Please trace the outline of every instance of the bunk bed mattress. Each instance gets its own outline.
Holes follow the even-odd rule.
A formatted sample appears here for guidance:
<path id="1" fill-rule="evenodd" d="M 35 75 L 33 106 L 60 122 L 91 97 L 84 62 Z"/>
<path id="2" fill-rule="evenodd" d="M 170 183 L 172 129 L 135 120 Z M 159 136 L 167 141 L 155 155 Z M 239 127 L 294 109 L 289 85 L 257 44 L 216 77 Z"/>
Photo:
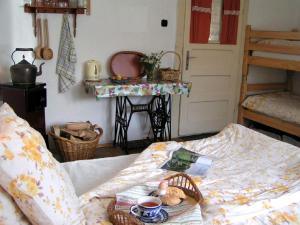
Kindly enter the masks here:
<path id="1" fill-rule="evenodd" d="M 203 195 L 205 207 L 201 208 L 202 215 L 191 221 L 188 212 L 178 216 L 180 223 L 174 223 L 170 222 L 165 224 L 179 225 L 190 224 L 188 225 L 235 224 L 299 224 L 300 220 L 300 149 L 296 147 L 268 137 L 240 125 L 230 124 L 221 132 L 217 135 L 206 139 L 181 143 L 173 142 L 165 142 L 152 144 L 137 158 L 135 162 L 112 179 L 80 197 L 88 224 L 109 224 L 106 211 L 107 206 L 117 193 L 136 185 L 151 181 L 158 181 L 174 173 L 174 172 L 159 169 L 169 158 L 172 152 L 182 147 L 200 154 L 207 155 L 213 159 L 213 163 L 205 177 L 192 176 Z"/>
<path id="2" fill-rule="evenodd" d="M 251 54 L 254 56 L 258 56 L 260 57 L 271 58 L 276 59 L 285 60 L 300 61 L 300 55 L 293 55 L 285 54 L 275 53 L 267 52 L 255 51 Z"/>
<path id="3" fill-rule="evenodd" d="M 295 123 L 300 125 L 300 96 L 294 95 L 289 92 L 274 92 L 276 93 L 271 93 L 255 95 L 247 97 L 245 101 L 243 102 L 242 106 L 252 111 L 264 114 L 265 115 L 280 119 L 288 122 Z"/>
<path id="4" fill-rule="evenodd" d="M 268 52 L 255 51 L 254 50 L 252 55 L 255 56 L 263 57 L 276 59 L 287 60 L 300 61 L 300 55 L 284 54 Z M 265 39 L 267 40 L 262 40 L 257 42 L 258 44 L 262 44 L 278 46 L 293 46 L 300 47 L 300 41 L 281 40 L 274 39 L 270 40 L 271 39 Z"/>
<path id="5" fill-rule="evenodd" d="M 286 46 L 291 47 L 296 46 L 300 47 L 300 41 L 289 40 L 277 39 L 263 39 L 265 40 L 261 40 L 256 43 L 263 44 L 271 45 L 282 46 Z"/>

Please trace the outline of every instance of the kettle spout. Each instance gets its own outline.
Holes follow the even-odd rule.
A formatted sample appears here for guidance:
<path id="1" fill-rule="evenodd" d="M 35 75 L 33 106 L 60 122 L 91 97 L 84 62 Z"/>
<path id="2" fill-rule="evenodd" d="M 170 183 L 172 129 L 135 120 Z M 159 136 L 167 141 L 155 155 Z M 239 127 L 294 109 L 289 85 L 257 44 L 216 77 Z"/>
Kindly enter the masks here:
<path id="1" fill-rule="evenodd" d="M 37 72 L 37 76 L 40 76 L 42 73 L 42 66 L 46 63 L 42 62 L 44 63 L 41 63 L 39 67 L 39 71 Z"/>

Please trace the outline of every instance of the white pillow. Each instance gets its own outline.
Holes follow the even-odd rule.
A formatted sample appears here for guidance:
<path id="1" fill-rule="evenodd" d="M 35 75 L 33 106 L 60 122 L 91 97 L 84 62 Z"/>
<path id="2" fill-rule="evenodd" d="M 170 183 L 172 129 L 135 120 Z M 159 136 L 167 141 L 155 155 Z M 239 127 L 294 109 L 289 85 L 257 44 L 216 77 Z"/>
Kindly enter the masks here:
<path id="1" fill-rule="evenodd" d="M 43 138 L 38 132 L 31 128 L 27 122 L 17 116 L 7 104 L 3 104 L 0 108 L 0 185 L 11 195 L 22 211 L 33 224 L 52 225 L 74 225 L 85 224 L 85 218 L 80 206 L 79 200 L 75 193 L 75 191 L 70 179 L 66 172 L 62 167 L 52 156 L 45 146 Z"/>
<path id="2" fill-rule="evenodd" d="M 7 193 L 0 187 L 0 224 L 7 225 L 27 225 L 31 224 L 29 222 L 19 208 L 15 203 L 9 194 Z"/>

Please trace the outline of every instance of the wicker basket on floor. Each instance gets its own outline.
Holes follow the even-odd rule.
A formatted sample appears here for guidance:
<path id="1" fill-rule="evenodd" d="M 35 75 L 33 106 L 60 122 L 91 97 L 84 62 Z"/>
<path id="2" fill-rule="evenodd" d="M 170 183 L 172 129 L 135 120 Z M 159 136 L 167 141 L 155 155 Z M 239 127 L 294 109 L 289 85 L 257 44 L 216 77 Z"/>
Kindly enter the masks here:
<path id="1" fill-rule="evenodd" d="M 95 152 L 101 136 L 102 136 L 103 132 L 102 128 L 98 128 L 99 133 L 95 139 L 91 141 L 75 141 L 69 140 L 65 138 L 57 136 L 52 132 L 49 132 L 49 134 L 53 139 L 56 147 L 60 152 L 65 162 L 78 160 L 91 159 L 95 157 Z"/>
<path id="2" fill-rule="evenodd" d="M 175 187 L 179 188 L 184 191 L 185 194 L 195 199 L 196 202 L 201 206 L 203 206 L 204 200 L 204 199 L 200 191 L 194 182 L 191 177 L 184 173 L 179 173 L 169 177 L 166 179 L 168 182 L 169 186 Z M 144 225 L 144 223 L 139 220 L 135 217 L 131 215 L 130 214 L 119 210 L 115 210 L 115 208 L 116 200 L 113 200 L 109 205 L 107 209 L 108 214 L 110 222 L 114 224 L 115 225 Z"/>

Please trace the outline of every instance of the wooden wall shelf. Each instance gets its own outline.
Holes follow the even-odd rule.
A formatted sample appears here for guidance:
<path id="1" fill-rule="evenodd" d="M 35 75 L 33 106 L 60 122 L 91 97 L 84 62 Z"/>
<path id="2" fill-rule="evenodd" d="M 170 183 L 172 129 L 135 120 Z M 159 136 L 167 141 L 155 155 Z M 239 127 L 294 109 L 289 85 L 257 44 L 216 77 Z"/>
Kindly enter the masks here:
<path id="1" fill-rule="evenodd" d="M 73 26 L 74 38 L 76 35 L 77 19 L 77 15 L 80 14 L 85 14 L 86 10 L 86 8 L 80 7 L 75 8 L 73 7 L 59 7 L 40 5 L 35 5 L 25 4 L 24 7 L 24 12 L 27 13 L 32 13 L 34 17 L 34 34 L 36 37 L 37 33 L 36 24 L 37 14 L 40 13 L 51 13 L 62 14 L 66 13 L 74 15 L 74 21 Z"/>
<path id="2" fill-rule="evenodd" d="M 42 6 L 34 6 L 27 4 L 25 4 L 24 9 L 25 12 L 28 13 L 56 13 L 61 14 L 65 13 L 74 14 L 85 14 L 85 12 L 86 8 L 78 7 L 79 8 L 65 7 L 60 7 Z"/>

